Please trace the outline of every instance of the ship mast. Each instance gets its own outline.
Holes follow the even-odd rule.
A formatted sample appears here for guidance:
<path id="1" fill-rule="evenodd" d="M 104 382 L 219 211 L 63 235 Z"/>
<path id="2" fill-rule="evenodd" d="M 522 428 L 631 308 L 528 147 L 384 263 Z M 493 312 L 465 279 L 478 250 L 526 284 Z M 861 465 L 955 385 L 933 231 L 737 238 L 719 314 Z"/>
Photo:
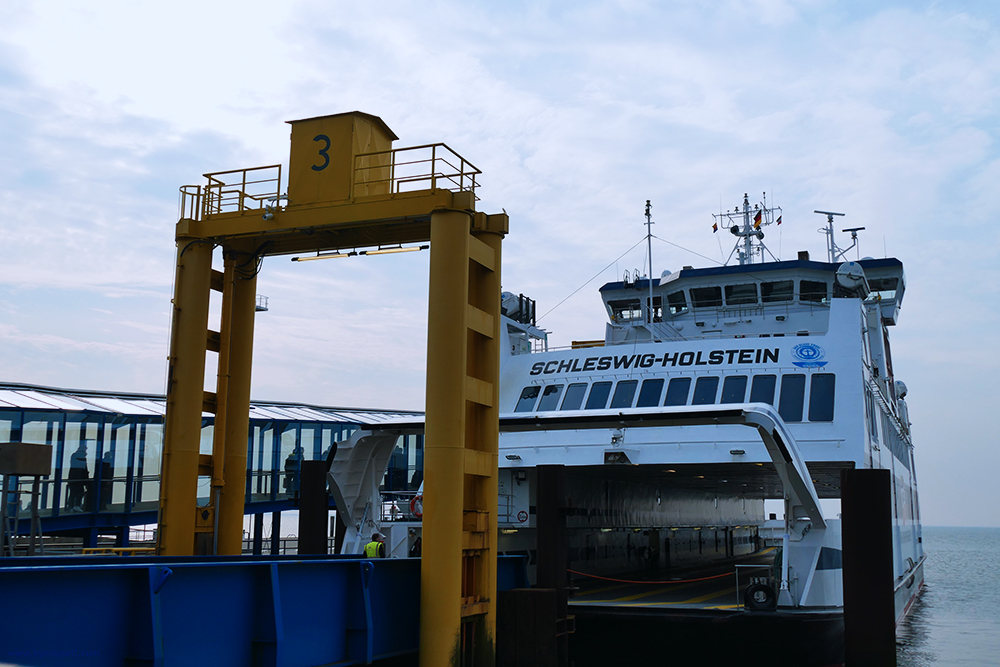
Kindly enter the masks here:
<path id="1" fill-rule="evenodd" d="M 647 320 L 650 325 L 654 322 L 652 277 L 653 273 L 652 266 L 651 241 L 651 225 L 654 224 L 651 220 L 651 202 L 647 199 L 645 209 L 645 213 L 647 229 L 648 259 L 648 279 L 649 297 L 647 307 Z"/>
<path id="2" fill-rule="evenodd" d="M 858 242 L 857 232 L 865 229 L 865 227 L 859 227 L 843 229 L 842 231 L 851 233 L 852 245 L 846 248 L 842 249 L 836 244 L 834 237 L 834 216 L 838 216 L 842 217 L 846 215 L 842 213 L 818 210 L 813 212 L 827 216 L 827 226 L 817 231 L 826 235 L 829 263 L 836 263 L 850 250 L 854 248 Z"/>
<path id="3" fill-rule="evenodd" d="M 767 207 L 765 192 L 762 203 L 750 205 L 748 196 L 745 192 L 742 207 L 738 206 L 731 212 L 724 212 L 713 216 L 722 227 L 728 228 L 731 233 L 738 238 L 734 248 L 730 255 L 736 254 L 740 265 L 753 264 L 756 256 L 760 255 L 760 261 L 764 261 L 764 251 L 770 254 L 773 259 L 777 260 L 763 242 L 764 234 L 762 227 L 774 224 L 781 224 L 781 207 Z"/>

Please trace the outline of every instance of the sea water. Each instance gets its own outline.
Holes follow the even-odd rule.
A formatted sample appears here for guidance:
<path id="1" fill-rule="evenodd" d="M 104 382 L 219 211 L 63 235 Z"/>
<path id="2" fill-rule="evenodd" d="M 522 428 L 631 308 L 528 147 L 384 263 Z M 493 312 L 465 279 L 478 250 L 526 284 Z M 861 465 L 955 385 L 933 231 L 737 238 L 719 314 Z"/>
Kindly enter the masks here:
<path id="1" fill-rule="evenodd" d="M 925 587 L 904 623 L 897 630 L 897 659 L 899 667 L 1000 665 L 1000 528 L 967 528 L 923 527 L 923 544 L 927 558 L 925 564 Z"/>

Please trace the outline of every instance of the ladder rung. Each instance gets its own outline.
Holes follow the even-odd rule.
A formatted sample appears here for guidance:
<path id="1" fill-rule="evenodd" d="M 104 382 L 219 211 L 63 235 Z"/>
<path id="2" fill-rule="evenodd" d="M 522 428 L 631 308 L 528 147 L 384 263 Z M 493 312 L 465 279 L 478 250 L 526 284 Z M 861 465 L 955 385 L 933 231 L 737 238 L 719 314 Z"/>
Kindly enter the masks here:
<path id="1" fill-rule="evenodd" d="M 482 477 L 491 477 L 496 472 L 497 468 L 498 455 L 479 450 L 465 449 L 464 470 L 466 474 Z"/>
<path id="2" fill-rule="evenodd" d="M 463 532 L 462 543 L 462 550 L 483 550 L 487 549 L 487 533 L 483 532 Z"/>
<path id="3" fill-rule="evenodd" d="M 494 338 L 494 317 L 490 314 L 472 305 L 467 305 L 467 310 L 466 319 L 468 328 L 490 339 Z"/>
<path id="4" fill-rule="evenodd" d="M 217 353 L 220 351 L 221 343 L 221 336 L 219 332 L 210 330 L 207 332 L 206 349 Z"/>
<path id="5" fill-rule="evenodd" d="M 478 603 L 467 604 L 463 604 L 461 610 L 461 616 L 465 617 L 484 614 L 488 613 L 490 604 L 486 602 L 476 602 Z"/>
<path id="6" fill-rule="evenodd" d="M 484 242 L 473 236 L 470 236 L 469 243 L 469 254 L 471 259 L 490 271 L 496 271 L 496 254 L 494 250 Z"/>
<path id="7" fill-rule="evenodd" d="M 488 407 L 493 407 L 493 384 L 476 378 L 467 376 L 466 379 L 466 389 L 465 394 L 466 400 Z"/>
<path id="8" fill-rule="evenodd" d="M 210 285 L 211 289 L 218 292 L 223 292 L 224 288 L 224 273 L 213 269 L 211 273 Z"/>

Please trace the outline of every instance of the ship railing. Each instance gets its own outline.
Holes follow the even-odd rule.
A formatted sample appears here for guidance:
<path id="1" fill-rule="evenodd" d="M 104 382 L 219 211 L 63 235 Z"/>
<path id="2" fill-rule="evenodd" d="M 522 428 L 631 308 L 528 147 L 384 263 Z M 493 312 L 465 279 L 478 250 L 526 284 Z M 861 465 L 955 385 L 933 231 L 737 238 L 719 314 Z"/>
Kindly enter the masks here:
<path id="1" fill-rule="evenodd" d="M 277 537 L 270 536 L 262 538 L 260 554 L 294 555 L 298 555 L 298 548 L 299 538 L 295 536 Z M 242 543 L 242 555 L 252 555 L 254 552 L 254 542 L 253 538 L 244 536 Z M 328 536 L 326 553 L 331 554 L 335 553 L 335 538 Z"/>
<path id="2" fill-rule="evenodd" d="M 380 514 L 380 522 L 407 521 L 420 521 L 420 517 L 417 517 L 413 510 L 412 500 L 420 494 L 416 491 L 385 491 L 381 493 Z"/>
<path id="3" fill-rule="evenodd" d="M 513 494 L 505 493 L 498 493 L 498 521 L 501 523 L 515 523 L 515 518 L 513 514 L 514 510 L 514 503 Z"/>
<path id="4" fill-rule="evenodd" d="M 678 341 L 684 339 L 684 336 L 670 324 L 657 321 L 652 323 L 646 323 L 645 325 L 650 331 L 654 338 L 665 340 L 673 340 Z"/>
<path id="5" fill-rule="evenodd" d="M 879 381 L 874 378 L 869 378 L 868 383 L 869 387 L 873 390 L 873 394 L 877 403 L 882 407 L 884 413 L 896 429 L 899 436 L 909 447 L 913 446 L 907 429 L 904 429 L 902 423 L 896 413 L 895 407 L 884 394 L 884 389 Z"/>

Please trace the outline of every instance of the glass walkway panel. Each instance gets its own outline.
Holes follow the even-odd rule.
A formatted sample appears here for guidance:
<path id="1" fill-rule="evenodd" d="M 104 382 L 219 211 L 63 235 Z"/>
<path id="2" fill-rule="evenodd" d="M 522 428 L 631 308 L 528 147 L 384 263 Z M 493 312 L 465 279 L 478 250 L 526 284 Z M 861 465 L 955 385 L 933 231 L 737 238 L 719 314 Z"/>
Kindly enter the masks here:
<path id="1" fill-rule="evenodd" d="M 52 473 L 40 480 L 38 508 L 42 535 L 62 534 L 84 538 L 84 546 L 94 546 L 98 534 L 114 534 L 127 543 L 128 527 L 157 523 L 165 399 L 159 395 L 73 390 L 10 383 L 0 384 L 0 442 L 20 442 L 52 445 Z M 300 466 L 304 460 L 325 460 L 336 443 L 347 439 L 361 426 L 421 413 L 372 409 L 340 408 L 288 403 L 251 401 L 247 464 L 246 515 L 261 514 L 297 508 Z M 415 491 L 419 485 L 423 463 L 423 436 L 400 437 L 383 481 L 383 491 Z M 7 499 L 7 515 L 17 517 L 17 535 L 27 535 L 30 528 L 30 494 L 34 478 L 11 479 L 14 491 Z M 211 454 L 214 417 L 205 412 L 202 420 L 201 453 Z M 199 478 L 199 504 L 208 504 L 209 477 Z"/>

